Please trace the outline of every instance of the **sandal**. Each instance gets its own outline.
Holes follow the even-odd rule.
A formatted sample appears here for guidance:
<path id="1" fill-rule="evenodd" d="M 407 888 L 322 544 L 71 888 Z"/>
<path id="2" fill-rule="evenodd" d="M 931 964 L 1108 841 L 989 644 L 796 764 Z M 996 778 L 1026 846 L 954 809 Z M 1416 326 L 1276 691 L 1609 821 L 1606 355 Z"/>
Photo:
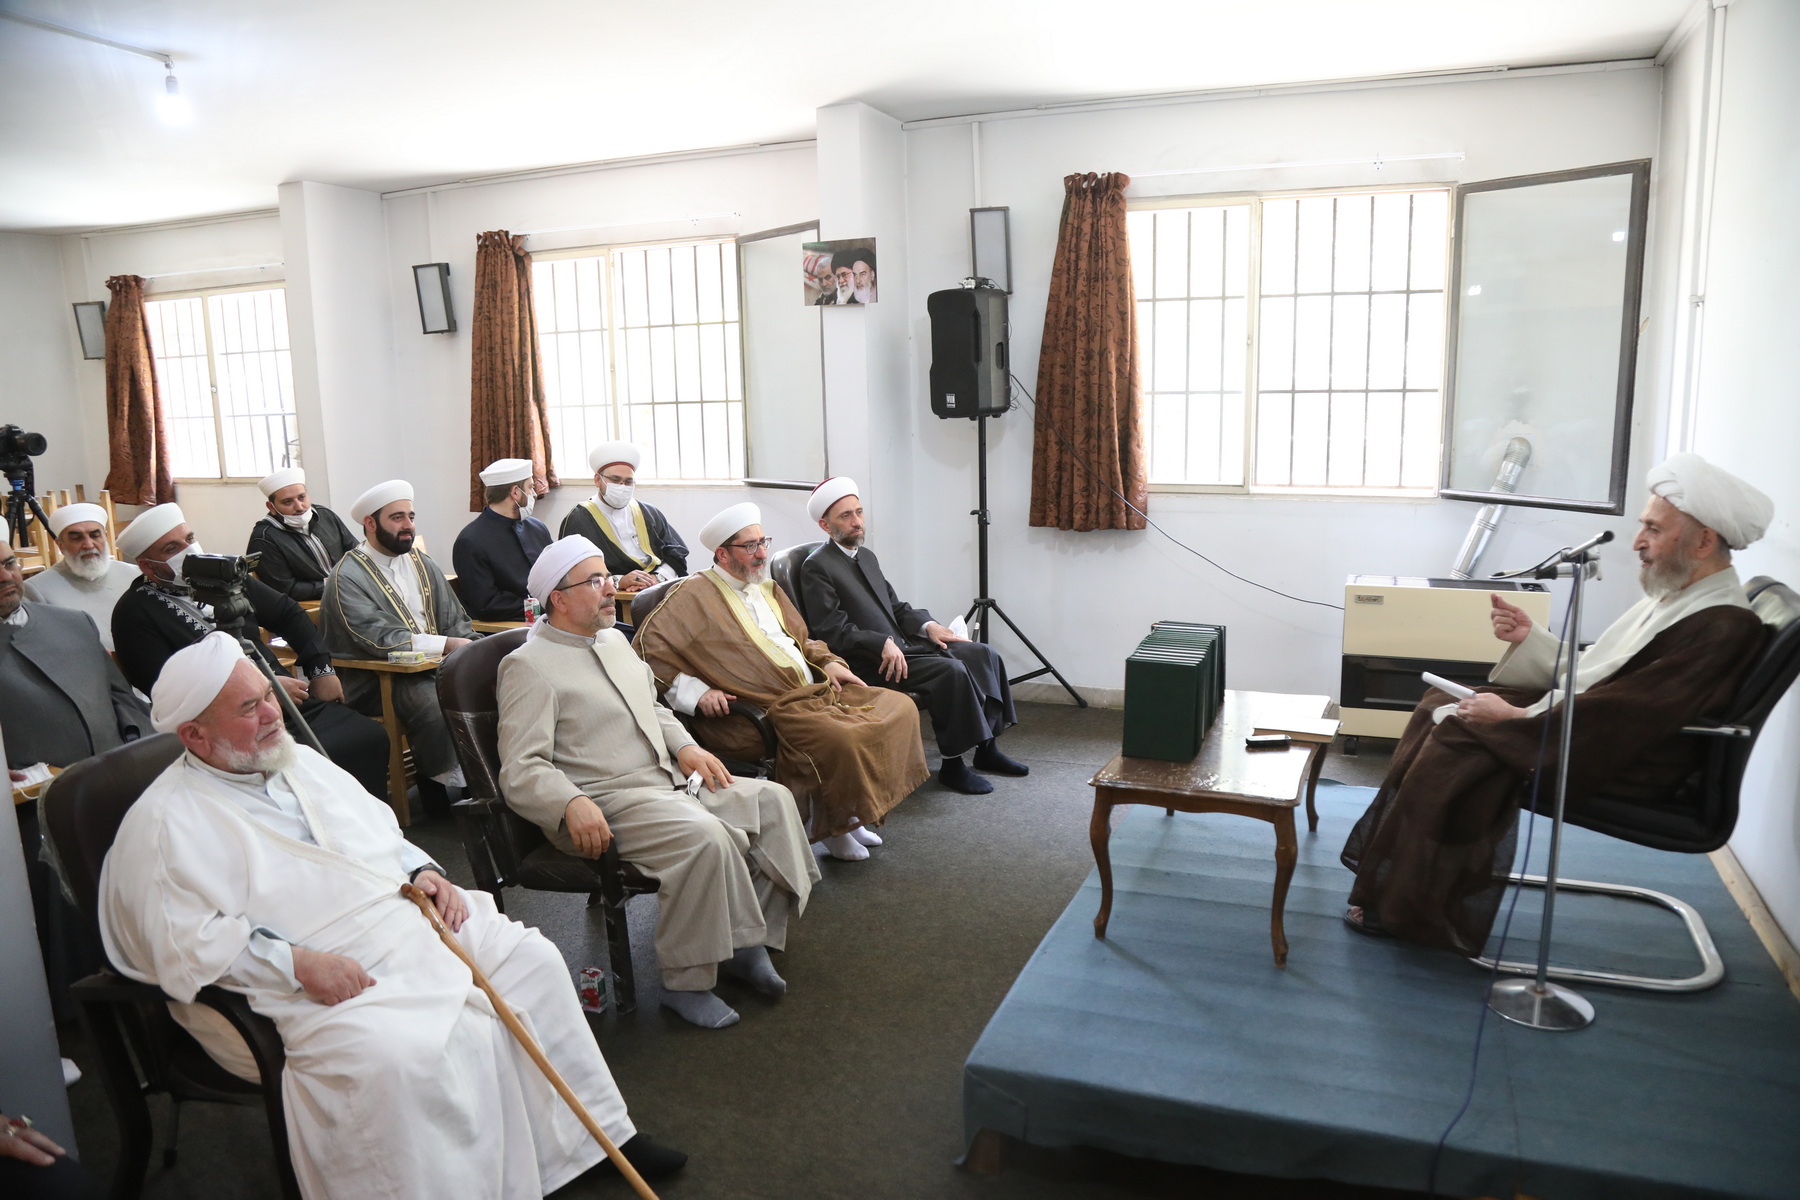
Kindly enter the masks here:
<path id="1" fill-rule="evenodd" d="M 1357 906 L 1351 906 L 1344 911 L 1342 919 L 1349 928 L 1366 936 L 1390 939 L 1393 935 L 1372 918 L 1367 911 Z"/>

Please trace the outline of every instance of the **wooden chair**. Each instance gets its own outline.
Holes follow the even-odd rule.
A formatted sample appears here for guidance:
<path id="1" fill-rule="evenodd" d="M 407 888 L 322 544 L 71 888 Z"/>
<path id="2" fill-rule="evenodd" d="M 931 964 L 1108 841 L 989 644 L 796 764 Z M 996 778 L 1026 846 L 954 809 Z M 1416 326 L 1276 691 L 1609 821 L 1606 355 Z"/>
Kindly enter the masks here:
<path id="1" fill-rule="evenodd" d="M 453 806 L 477 886 L 490 894 L 503 912 L 505 887 L 516 886 L 548 891 L 586 893 L 590 910 L 598 908 L 605 923 L 619 1012 L 631 1012 L 636 1006 L 635 982 L 625 904 L 632 896 L 657 892 L 659 884 L 619 856 L 616 841 L 595 861 L 558 851 L 538 827 L 508 808 L 499 784 L 497 676 L 501 660 L 524 642 L 526 630 L 513 630 L 483 639 L 458 651 L 441 668 L 437 681 L 441 710 L 449 727 L 470 795 Z"/>
<path id="2" fill-rule="evenodd" d="M 154 1135 L 146 1096 L 166 1093 L 175 1106 L 163 1164 L 175 1165 L 181 1105 L 190 1100 L 264 1106 L 281 1194 L 286 1200 L 299 1200 L 300 1192 L 291 1165 L 281 1090 L 285 1053 L 273 1022 L 253 1011 L 244 996 L 216 986 L 202 988 L 196 1001 L 220 1013 L 243 1038 L 257 1067 L 260 1082 L 248 1082 L 220 1067 L 168 1012 L 168 996 L 152 985 L 135 982 L 109 969 L 77 982 L 69 989 L 100 1062 L 99 1074 L 119 1126 L 121 1146 L 109 1193 L 116 1199 L 136 1197 L 142 1189 Z M 48 786 L 43 801 L 47 831 L 74 896 L 86 936 L 99 946 L 98 902 L 100 869 L 126 813 L 154 778 L 183 751 L 174 734 L 157 734 L 76 763 Z"/>
<path id="3" fill-rule="evenodd" d="M 395 663 L 384 660 L 333 657 L 333 664 L 336 669 L 366 670 L 378 675 L 380 710 L 379 720 L 389 738 L 388 800 L 400 825 L 405 828 L 411 824 L 408 788 L 416 779 L 410 744 L 393 703 L 393 678 L 397 675 L 416 674 L 439 669 L 440 663 L 435 661 L 419 663 Z"/>

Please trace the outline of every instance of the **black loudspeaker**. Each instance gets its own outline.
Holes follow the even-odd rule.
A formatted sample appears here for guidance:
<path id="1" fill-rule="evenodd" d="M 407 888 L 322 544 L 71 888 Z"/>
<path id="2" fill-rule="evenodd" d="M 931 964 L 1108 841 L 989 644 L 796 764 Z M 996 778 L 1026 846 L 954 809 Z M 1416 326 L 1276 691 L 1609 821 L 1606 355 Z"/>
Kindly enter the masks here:
<path id="1" fill-rule="evenodd" d="M 929 377 L 932 410 L 940 418 L 966 418 L 1003 413 L 1009 407 L 1008 314 L 1006 292 L 996 288 L 981 287 L 949 289 L 929 294 L 926 306 L 931 324 L 932 356 Z"/>

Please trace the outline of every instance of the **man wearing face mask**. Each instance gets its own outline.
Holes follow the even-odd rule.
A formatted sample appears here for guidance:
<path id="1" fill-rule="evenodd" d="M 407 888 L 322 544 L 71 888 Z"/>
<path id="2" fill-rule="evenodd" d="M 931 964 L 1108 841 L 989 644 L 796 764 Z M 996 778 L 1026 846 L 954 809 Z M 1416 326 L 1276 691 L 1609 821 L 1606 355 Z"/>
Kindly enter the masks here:
<path id="1" fill-rule="evenodd" d="M 120 557 L 134 563 L 141 574 L 113 609 L 111 625 L 118 664 L 129 683 L 148 695 L 167 659 L 216 630 L 211 606 L 197 602 L 181 571 L 188 556 L 204 553 L 178 504 L 166 503 L 146 510 L 121 531 L 118 538 Z M 252 634 L 256 647 L 332 759 L 377 797 L 386 797 L 388 740 L 381 725 L 343 705 L 344 691 L 317 627 L 297 602 L 251 576 L 243 589 L 258 629 Z M 262 628 L 283 639 L 294 652 L 306 679 L 290 677 L 262 640 Z"/>
<path id="2" fill-rule="evenodd" d="M 49 515 L 48 527 L 63 557 L 53 566 L 24 583 L 23 596 L 26 601 L 83 611 L 94 621 L 105 649 L 112 650 L 111 615 L 114 606 L 138 575 L 136 567 L 112 558 L 107 542 L 105 510 L 96 504 L 80 503 L 62 506 Z"/>
<path id="3" fill-rule="evenodd" d="M 529 570 L 552 540 L 548 527 L 530 515 L 536 496 L 531 460 L 510 458 L 496 461 L 479 473 L 487 505 L 458 535 L 453 548 L 457 592 L 470 617 L 480 620 L 522 620 Z"/>
<path id="4" fill-rule="evenodd" d="M 687 572 L 687 546 L 659 509 L 634 499 L 635 472 L 641 463 L 642 450 L 630 442 L 612 441 L 594 447 L 589 456 L 597 491 L 596 497 L 577 506 L 561 523 L 558 537 L 581 534 L 600 546 L 617 591 L 636 592 L 663 580 L 683 577 Z"/>
<path id="5" fill-rule="evenodd" d="M 266 498 L 267 515 L 252 528 L 245 554 L 262 554 L 256 575 L 275 590 L 298 601 L 319 600 L 331 568 L 358 540 L 339 516 L 326 507 L 312 503 L 302 468 L 287 466 L 260 480 L 258 486 Z"/>

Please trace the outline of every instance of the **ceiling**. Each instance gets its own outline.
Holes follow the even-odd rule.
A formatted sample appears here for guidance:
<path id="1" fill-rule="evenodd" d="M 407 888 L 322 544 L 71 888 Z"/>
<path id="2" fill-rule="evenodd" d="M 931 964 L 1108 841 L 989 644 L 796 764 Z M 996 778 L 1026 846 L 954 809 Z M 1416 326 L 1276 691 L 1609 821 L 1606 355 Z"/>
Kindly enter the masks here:
<path id="1" fill-rule="evenodd" d="M 904 121 L 1094 98 L 1500 65 L 1517 66 L 1654 56 L 1693 0 L 1230 0 L 917 0 L 881 6 L 853 0 L 692 0 L 661 5 L 600 0 L 160 0 L 0 0 L 11 11 L 172 55 L 192 120 L 171 127 L 156 112 L 164 69 L 153 60 L 0 20 L 0 229 L 54 232 L 272 207 L 280 182 L 303 179 L 385 191 L 485 174 L 684 150 L 812 137 L 815 108 L 859 99 Z"/>

